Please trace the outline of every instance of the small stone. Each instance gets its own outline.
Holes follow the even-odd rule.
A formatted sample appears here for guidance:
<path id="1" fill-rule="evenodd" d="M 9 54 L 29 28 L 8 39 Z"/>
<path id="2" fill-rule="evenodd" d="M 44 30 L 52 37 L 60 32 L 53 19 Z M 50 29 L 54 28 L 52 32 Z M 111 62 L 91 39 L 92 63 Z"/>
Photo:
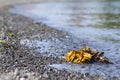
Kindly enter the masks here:
<path id="1" fill-rule="evenodd" d="M 28 78 L 28 75 L 24 75 L 24 78 Z"/>
<path id="2" fill-rule="evenodd" d="M 17 76 L 15 80 L 19 80 L 19 76 Z"/>
<path id="3" fill-rule="evenodd" d="M 20 78 L 20 80 L 27 80 L 24 78 Z"/>
<path id="4" fill-rule="evenodd" d="M 15 69 L 14 75 L 17 76 L 19 74 L 18 69 Z"/>
<path id="5" fill-rule="evenodd" d="M 44 78 L 48 78 L 48 74 L 46 73 L 44 73 L 43 76 Z"/>
<path id="6" fill-rule="evenodd" d="M 0 39 L 5 39 L 5 35 L 6 36 L 4 32 L 2 30 L 0 33 Z"/>
<path id="7" fill-rule="evenodd" d="M 66 35 L 65 37 L 67 38 L 70 37 Z"/>
<path id="8" fill-rule="evenodd" d="M 4 20 L 2 16 L 0 16 L 0 20 L 3 21 Z M 1 22 L 1 24 L 2 24 L 2 23 Z"/>

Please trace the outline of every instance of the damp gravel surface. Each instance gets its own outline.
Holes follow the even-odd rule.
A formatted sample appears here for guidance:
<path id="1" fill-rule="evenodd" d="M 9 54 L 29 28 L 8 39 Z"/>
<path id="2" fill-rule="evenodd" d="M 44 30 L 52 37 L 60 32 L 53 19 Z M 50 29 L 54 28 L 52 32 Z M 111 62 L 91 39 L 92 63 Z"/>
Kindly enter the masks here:
<path id="1" fill-rule="evenodd" d="M 115 66 L 114 65 L 102 64 L 96 64 L 98 63 L 92 64 L 87 64 L 89 65 L 83 64 L 79 64 L 67 63 L 63 60 L 61 59 L 66 53 L 67 52 L 73 49 L 78 49 L 82 47 L 86 44 L 88 44 L 89 43 L 85 40 L 78 38 L 75 36 L 66 32 L 53 28 L 41 22 L 37 22 L 26 17 L 16 14 L 10 13 L 7 11 L 1 10 L 0 13 L 0 33 L 1 31 L 0 38 L 0 75 L 0 79 L 5 80 L 55 80 L 103 80 L 105 79 L 110 80 L 118 80 L 120 79 L 119 74 L 118 74 L 119 70 L 119 61 L 118 63 L 116 62 L 120 59 L 117 58 L 116 61 L 112 60 L 111 56 L 110 59 L 111 60 L 115 62 Z M 112 71 L 110 76 L 107 73 L 106 67 L 107 67 L 111 67 Z M 114 76 L 112 72 L 116 72 L 115 73 L 119 75 L 115 75 Z M 96 47 L 95 45 L 91 45 L 93 49 L 94 48 Z M 105 69 L 106 73 L 102 71 Z M 116 69 L 117 67 L 118 71 L 117 73 Z M 98 72 L 96 70 L 98 67 Z M 97 75 L 97 73 L 100 73 L 100 74 Z M 108 72 L 109 72 L 109 68 L 108 68 Z M 118 66 L 116 67 L 117 63 Z M 97 68 L 94 67 L 98 66 L 97 67 Z"/>
<path id="2" fill-rule="evenodd" d="M 44 45 L 49 47 L 48 44 L 49 43 L 51 43 L 50 45 L 54 46 L 53 43 L 49 42 L 50 41 L 53 39 L 57 40 L 57 39 L 61 41 L 59 42 L 63 42 L 67 40 L 65 39 L 68 38 L 67 42 L 71 41 L 70 42 L 71 47 L 68 48 L 70 49 L 74 47 L 74 46 L 72 47 L 73 44 L 78 45 L 73 41 L 72 36 L 71 36 L 66 33 L 49 27 L 42 23 L 37 24 L 32 20 L 28 18 L 18 15 L 9 13 L 6 11 L 0 11 L 0 33 L 1 31 L 0 38 L 0 79 L 3 80 L 70 80 L 89 79 L 98 79 L 99 77 L 91 76 L 88 74 L 82 74 L 74 72 L 68 72 L 65 70 L 59 70 L 55 68 L 48 66 L 50 65 L 54 63 L 54 64 L 58 64 L 63 62 L 65 62 L 60 60 L 62 59 L 52 56 L 35 55 L 36 53 L 33 49 L 35 48 L 27 47 L 28 43 L 27 42 L 31 41 L 35 42 L 41 40 L 39 41 L 43 41 L 37 44 L 43 45 L 44 41 L 46 41 L 48 42 Z M 39 54 L 43 54 L 43 52 L 39 52 Z M 25 46 L 24 43 L 25 41 L 27 41 Z M 58 49 L 59 53 L 60 51 L 62 49 Z M 39 37 L 37 36 L 35 35 L 39 35 Z M 56 42 L 55 42 L 56 44 L 58 43 Z M 32 43 L 28 44 L 31 45 L 31 44 Z M 102 78 L 102 77 L 99 78 L 103 79 Z M 56 46 L 58 46 L 61 44 L 58 45 Z M 45 49 L 47 49 L 46 47 Z"/>
<path id="3" fill-rule="evenodd" d="M 105 56 L 106 56 L 115 64 L 99 64 L 95 63 L 90 65 L 85 66 L 87 65 L 78 64 L 80 65 L 63 63 L 57 64 L 52 64 L 48 66 L 61 70 L 65 70 L 79 73 L 84 73 L 82 74 L 88 73 L 91 75 L 99 76 L 103 76 L 106 80 L 106 78 L 115 77 L 120 77 L 120 58 L 119 60 L 120 54 L 120 23 L 119 25 L 120 17 L 119 19 L 120 11 L 120 1 L 117 0 L 113 1 L 97 1 L 93 0 L 89 1 L 84 1 L 80 0 L 82 1 L 62 2 L 55 2 L 43 3 L 25 4 L 12 6 L 14 7 L 9 10 L 12 13 L 14 13 L 29 17 L 35 21 L 38 24 L 42 22 L 49 26 L 50 27 L 62 32 L 67 33 L 70 35 L 63 38 L 59 37 L 53 37 L 48 40 L 49 39 L 39 40 L 31 40 L 27 38 L 28 39 L 21 40 L 21 44 L 25 45 L 30 48 L 34 49 L 33 51 L 38 55 L 51 56 L 55 57 L 60 58 L 64 56 L 66 52 L 72 49 L 78 49 L 82 47 L 86 44 L 86 45 L 90 46 L 90 48 L 105 52 Z M 38 37 L 42 34 L 38 35 L 34 35 L 30 37 Z"/>

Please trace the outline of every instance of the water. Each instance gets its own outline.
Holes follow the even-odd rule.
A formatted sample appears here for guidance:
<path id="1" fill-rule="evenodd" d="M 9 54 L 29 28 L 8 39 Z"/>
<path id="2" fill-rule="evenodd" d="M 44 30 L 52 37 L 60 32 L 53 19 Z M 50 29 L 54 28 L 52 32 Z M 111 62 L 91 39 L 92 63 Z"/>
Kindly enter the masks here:
<path id="1" fill-rule="evenodd" d="M 20 14 L 31 18 L 35 20 L 37 22 L 41 22 L 45 23 L 50 26 L 63 31 L 67 32 L 72 35 L 80 39 L 82 39 L 86 41 L 86 44 L 90 46 L 91 47 L 96 48 L 106 53 L 105 55 L 115 64 L 111 65 L 104 65 L 94 64 L 90 66 L 85 66 L 85 68 L 81 68 L 82 65 L 70 64 L 62 63 L 64 64 L 54 64 L 49 66 L 51 66 L 60 69 L 65 69 L 69 71 L 75 71 L 83 73 L 88 72 L 91 74 L 96 75 L 100 75 L 109 77 L 110 76 L 118 76 L 120 77 L 120 35 L 120 1 L 118 0 L 111 1 L 113 0 L 109 1 L 80 1 L 74 2 L 76 1 L 70 2 L 58 2 L 60 3 L 55 2 L 45 3 L 29 4 L 17 5 L 13 8 L 10 11 L 14 13 Z M 34 44 L 34 42 L 30 42 L 32 43 L 33 46 Z M 41 44 L 45 43 L 44 41 L 43 43 L 39 43 Z M 37 47 L 40 46 L 39 44 Z M 46 46 L 48 45 L 46 44 L 45 44 Z"/>
<path id="2" fill-rule="evenodd" d="M 17 13 L 30 17 L 36 20 L 41 22 L 41 21 L 49 25 L 58 29 L 66 31 L 73 34 L 75 36 L 82 38 L 88 38 L 94 40 L 98 39 L 108 41 L 120 41 L 120 5 L 119 6 L 120 1 L 99 2 L 95 1 L 87 2 L 82 1 L 84 2 L 72 2 L 50 3 L 31 4 L 23 5 L 19 5 L 17 6 L 13 9 L 10 11 Z M 80 35 L 85 35 L 83 36 L 78 36 Z M 118 29 L 119 27 L 119 31 Z M 110 36 L 112 37 L 109 37 Z"/>

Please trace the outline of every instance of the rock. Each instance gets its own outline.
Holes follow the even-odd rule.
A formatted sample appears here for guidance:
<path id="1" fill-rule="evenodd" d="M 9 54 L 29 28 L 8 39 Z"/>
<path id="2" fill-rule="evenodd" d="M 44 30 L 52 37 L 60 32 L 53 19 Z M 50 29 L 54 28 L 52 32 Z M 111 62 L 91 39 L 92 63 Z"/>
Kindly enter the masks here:
<path id="1" fill-rule="evenodd" d="M 45 72 L 43 75 L 44 78 L 48 78 L 49 77 L 47 73 Z"/>
<path id="2" fill-rule="evenodd" d="M 19 75 L 18 69 L 15 69 L 14 74 L 15 76 Z"/>
<path id="3" fill-rule="evenodd" d="M 27 80 L 24 78 L 20 78 L 20 80 Z"/>
<path id="4" fill-rule="evenodd" d="M 1 40 L 5 39 L 6 36 L 4 32 L 2 30 L 0 33 L 0 38 Z"/>

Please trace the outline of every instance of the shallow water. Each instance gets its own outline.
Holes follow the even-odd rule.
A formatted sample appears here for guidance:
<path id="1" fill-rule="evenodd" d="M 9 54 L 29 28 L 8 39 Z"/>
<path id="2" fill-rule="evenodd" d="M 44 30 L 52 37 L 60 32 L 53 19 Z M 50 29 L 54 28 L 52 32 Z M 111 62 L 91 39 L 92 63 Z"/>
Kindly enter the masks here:
<path id="1" fill-rule="evenodd" d="M 60 69 L 66 69 L 70 71 L 81 72 L 86 73 L 84 72 L 89 72 L 90 74 L 106 76 L 108 77 L 111 76 L 118 76 L 120 77 L 120 34 L 120 1 L 118 0 L 114 0 L 116 1 L 86 1 L 88 2 L 84 1 L 76 2 L 75 1 L 71 2 L 58 2 L 60 3 L 55 2 L 34 4 L 29 4 L 17 5 L 13 7 L 15 8 L 10 9 L 10 12 L 17 13 L 25 16 L 30 17 L 36 21 L 37 22 L 41 22 L 45 23 L 50 26 L 63 31 L 67 32 L 72 35 L 80 39 L 85 41 L 86 44 L 93 48 L 96 48 L 100 50 L 100 51 L 104 51 L 106 53 L 105 55 L 115 64 L 111 65 L 104 65 L 94 64 L 90 66 L 85 66 L 85 68 L 80 68 L 81 65 L 65 64 L 67 63 L 59 64 L 54 64 L 49 66 L 51 66 Z M 42 45 L 47 46 L 45 47 L 53 46 L 52 42 L 49 42 L 47 43 L 43 41 L 42 43 L 38 41 L 34 41 L 30 42 L 28 40 L 28 44 L 32 44 L 33 47 L 37 46 L 38 47 Z M 36 51 L 41 52 L 41 50 L 41 49 L 36 49 Z M 62 50 L 67 49 L 67 47 Z M 42 50 L 43 51 L 48 51 L 46 50 Z M 58 55 L 60 56 L 58 51 Z M 62 43 L 63 45 L 65 44 L 63 43 Z M 23 43 L 24 45 L 24 40 Z"/>
<path id="2" fill-rule="evenodd" d="M 96 39 L 107 40 L 105 39 L 112 41 L 119 41 L 120 39 L 120 33 L 118 29 L 119 28 L 120 28 L 120 8 L 119 1 L 101 2 L 95 2 L 90 1 L 92 2 L 70 2 L 52 3 L 44 3 L 36 4 L 20 5 L 15 7 L 12 11 L 16 13 L 22 14 L 29 17 L 33 18 L 36 20 L 41 22 L 41 21 L 58 29 L 61 29 L 69 32 L 78 37 L 82 38 L 83 36 L 82 37 L 78 35 L 84 35 L 85 39 L 87 37 L 89 37 L 89 39 Z M 110 35 L 113 38 L 109 38 Z"/>

